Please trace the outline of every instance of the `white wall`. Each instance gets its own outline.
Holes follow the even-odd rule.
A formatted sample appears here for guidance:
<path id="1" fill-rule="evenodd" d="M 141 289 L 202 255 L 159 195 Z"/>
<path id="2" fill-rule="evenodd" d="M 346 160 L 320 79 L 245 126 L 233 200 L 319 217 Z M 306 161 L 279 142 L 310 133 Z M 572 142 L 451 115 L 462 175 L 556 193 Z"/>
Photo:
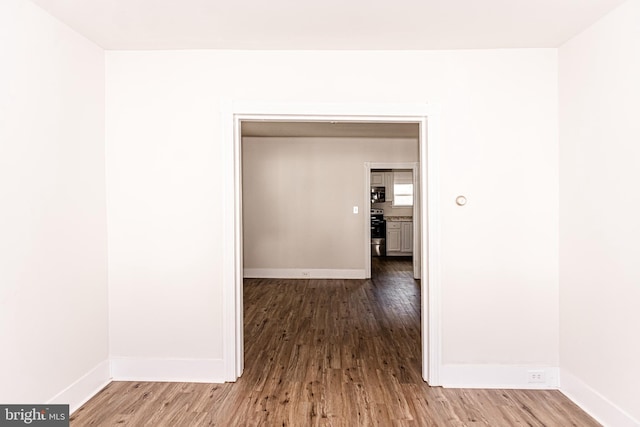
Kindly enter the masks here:
<path id="1" fill-rule="evenodd" d="M 640 181 L 640 128 L 638 119 L 640 92 L 640 1 L 634 0 L 624 4 L 562 47 L 559 52 L 560 110 L 560 274 L 561 342 L 560 351 L 563 389 L 610 426 L 640 425 L 640 398 L 636 387 L 640 382 L 640 311 L 638 307 L 640 300 L 640 193 L 637 186 Z M 628 417 L 635 417 L 635 423 Z"/>
<path id="2" fill-rule="evenodd" d="M 0 354 L 0 402 L 7 403 L 71 403 L 72 409 L 108 379 L 107 286 L 104 129 L 104 52 L 27 1 L 3 0 L 0 4 L 0 48 L 2 64 L 0 68 L 0 308 L 0 335 L 2 343 Z"/>
<path id="3" fill-rule="evenodd" d="M 219 197 L 222 173 L 218 101 L 224 98 L 316 102 L 436 102 L 442 106 L 441 191 L 443 282 L 443 362 L 449 367 L 557 365 L 559 337 L 563 390 L 609 425 L 638 425 L 640 403 L 632 387 L 640 381 L 637 332 L 639 299 L 637 256 L 639 202 L 636 189 L 639 128 L 634 106 L 640 94 L 639 0 L 631 0 L 560 49 L 560 281 L 560 333 L 558 337 L 557 159 L 556 50 L 521 50 L 410 52 L 108 52 L 107 57 L 107 116 L 111 276 L 111 350 L 117 373 L 139 375 L 148 360 L 207 362 L 201 368 L 215 368 L 222 355 L 221 258 Z M 3 342 L 0 396 L 2 402 L 81 402 L 108 378 L 106 237 L 104 155 L 104 53 L 26 1 L 4 0 L 0 5 L 0 42 L 3 64 L 0 68 L 0 201 L 0 336 Z M 457 194 L 467 195 L 470 204 L 458 209 L 452 202 Z M 194 369 L 192 380 L 204 371 Z"/>
<path id="4" fill-rule="evenodd" d="M 520 50 L 408 52 L 271 52 L 201 51 L 107 52 L 107 150 L 111 350 L 113 356 L 129 366 L 149 358 L 188 359 L 214 363 L 222 359 L 221 228 L 223 222 L 219 199 L 224 184 L 221 143 L 220 104 L 222 99 L 306 102 L 437 102 L 442 109 L 441 200 L 435 201 L 442 215 L 443 359 L 445 364 L 558 366 L 558 247 L 557 61 L 555 49 Z M 470 202 L 462 209 L 453 200 L 463 193 Z"/>
<path id="5" fill-rule="evenodd" d="M 255 275 L 258 268 L 264 274 L 276 270 L 296 276 L 295 269 L 340 271 L 347 275 L 353 271 L 365 277 L 365 221 L 370 204 L 364 204 L 364 162 L 418 162 L 418 139 L 362 138 L 259 138 L 245 137 L 243 141 L 243 215 L 244 263 L 245 271 Z M 353 214 L 353 206 L 359 206 L 359 214 Z"/>

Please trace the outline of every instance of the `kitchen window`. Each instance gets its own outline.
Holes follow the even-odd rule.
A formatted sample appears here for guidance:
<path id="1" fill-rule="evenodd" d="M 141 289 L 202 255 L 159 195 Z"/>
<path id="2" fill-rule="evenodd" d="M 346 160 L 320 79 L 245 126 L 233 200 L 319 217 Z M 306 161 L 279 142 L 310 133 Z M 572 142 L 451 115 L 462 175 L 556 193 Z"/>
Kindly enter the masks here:
<path id="1" fill-rule="evenodd" d="M 413 206 L 413 176 L 412 172 L 404 172 L 394 171 L 393 200 L 393 207 L 408 207 Z"/>

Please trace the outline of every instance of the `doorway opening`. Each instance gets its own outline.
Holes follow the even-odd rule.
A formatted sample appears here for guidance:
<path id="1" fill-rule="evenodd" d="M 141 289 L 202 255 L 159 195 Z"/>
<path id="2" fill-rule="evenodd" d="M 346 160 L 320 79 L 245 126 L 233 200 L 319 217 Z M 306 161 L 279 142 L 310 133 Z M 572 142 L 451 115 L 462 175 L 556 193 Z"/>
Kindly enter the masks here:
<path id="1" fill-rule="evenodd" d="M 223 328 L 224 341 L 223 358 L 228 381 L 234 381 L 242 374 L 244 367 L 243 328 L 243 281 L 244 277 L 242 219 L 242 129 L 245 122 L 268 122 L 277 124 L 285 122 L 348 123 L 363 123 L 367 124 L 384 123 L 418 123 L 420 131 L 419 143 L 420 159 L 419 165 L 420 193 L 427 202 L 419 216 L 421 249 L 419 263 L 429 274 L 423 278 L 420 304 L 422 316 L 420 332 L 422 353 L 422 378 L 432 385 L 438 385 L 438 377 L 440 346 L 439 325 L 439 290 L 437 238 L 439 229 L 437 211 L 429 208 L 428 193 L 435 199 L 437 187 L 437 165 L 435 153 L 435 113 L 432 108 L 425 105 L 401 106 L 380 105 L 356 106 L 334 105 L 294 105 L 229 103 L 223 114 L 224 147 L 223 154 L 227 161 L 223 164 L 231 166 L 224 171 L 225 181 L 223 193 L 225 217 L 223 236 L 224 247 L 223 274 L 224 321 Z M 369 206 L 371 194 L 367 194 L 366 200 L 363 196 L 361 206 Z M 369 230 L 371 225 L 362 221 L 362 230 Z M 427 117 L 432 119 L 427 128 Z M 357 213 L 356 204 L 352 212 Z M 428 138 L 432 145 L 427 145 Z"/>
<path id="2" fill-rule="evenodd" d="M 375 263 L 384 262 L 387 258 L 392 257 L 398 261 L 408 258 L 410 263 L 404 263 L 412 273 L 414 279 L 421 279 L 421 259 L 422 241 L 420 215 L 421 205 L 419 180 L 420 164 L 416 162 L 387 162 L 365 163 L 365 190 L 371 194 L 370 222 L 371 220 L 370 250 L 365 261 L 368 265 L 365 277 L 371 277 L 374 270 L 370 267 Z"/>

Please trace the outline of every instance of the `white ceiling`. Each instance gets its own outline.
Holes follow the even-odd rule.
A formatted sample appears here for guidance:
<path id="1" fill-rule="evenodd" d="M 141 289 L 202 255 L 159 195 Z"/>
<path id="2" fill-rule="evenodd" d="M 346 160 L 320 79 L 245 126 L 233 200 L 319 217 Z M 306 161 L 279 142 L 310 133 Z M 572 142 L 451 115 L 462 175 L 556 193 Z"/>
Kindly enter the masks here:
<path id="1" fill-rule="evenodd" d="M 271 49 L 340 50 L 351 49 L 382 50 L 450 49 L 557 47 L 590 25 L 625 0 L 318 0 L 30 0 L 106 49 L 120 50 L 141 49 Z"/>

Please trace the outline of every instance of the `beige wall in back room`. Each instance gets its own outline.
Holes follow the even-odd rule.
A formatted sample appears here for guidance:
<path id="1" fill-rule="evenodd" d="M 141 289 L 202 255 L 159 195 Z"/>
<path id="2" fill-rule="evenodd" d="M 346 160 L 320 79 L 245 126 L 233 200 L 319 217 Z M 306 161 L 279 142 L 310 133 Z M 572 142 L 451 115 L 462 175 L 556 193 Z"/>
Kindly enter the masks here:
<path id="1" fill-rule="evenodd" d="M 364 221 L 371 204 L 364 205 L 364 162 L 418 162 L 418 141 L 410 139 L 356 138 L 268 138 L 244 137 L 243 142 L 243 210 L 244 268 L 364 269 Z M 353 206 L 359 206 L 359 214 L 353 214 Z"/>

